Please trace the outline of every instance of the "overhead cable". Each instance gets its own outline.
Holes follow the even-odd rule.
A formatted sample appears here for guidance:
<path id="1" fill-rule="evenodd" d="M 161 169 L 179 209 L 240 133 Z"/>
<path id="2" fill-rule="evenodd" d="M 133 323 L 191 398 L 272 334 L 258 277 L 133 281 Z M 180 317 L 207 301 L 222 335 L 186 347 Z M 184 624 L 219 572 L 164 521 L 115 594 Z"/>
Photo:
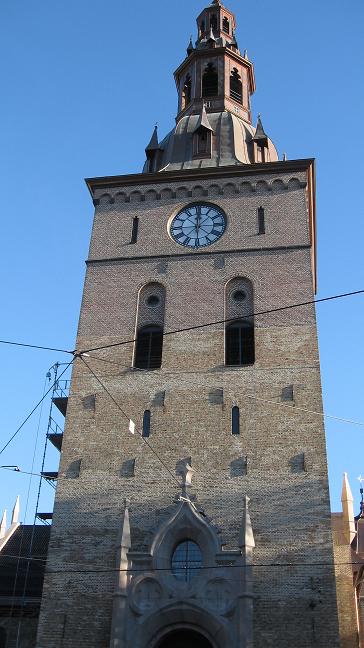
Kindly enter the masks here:
<path id="1" fill-rule="evenodd" d="M 81 353 L 80 357 L 83 362 L 94 377 L 103 389 L 108 395 L 119 410 L 128 421 L 130 421 L 130 418 L 124 411 L 104 384 L 88 364 Z M 146 445 L 153 453 L 164 467 L 172 478 L 175 483 L 180 487 L 180 483 L 176 477 L 171 471 L 145 437 L 142 436 L 143 433 L 137 432 L 140 437 Z"/>
<path id="2" fill-rule="evenodd" d="M 41 399 L 35 406 L 29 414 L 24 420 L 14 433 L 0 450 L 0 455 L 2 454 L 12 441 L 17 435 L 31 417 L 33 414 L 42 403 L 46 397 L 52 390 L 58 381 L 67 370 L 74 361 L 74 357 L 66 366 L 66 367 L 63 371 L 50 387 L 45 393 Z"/>

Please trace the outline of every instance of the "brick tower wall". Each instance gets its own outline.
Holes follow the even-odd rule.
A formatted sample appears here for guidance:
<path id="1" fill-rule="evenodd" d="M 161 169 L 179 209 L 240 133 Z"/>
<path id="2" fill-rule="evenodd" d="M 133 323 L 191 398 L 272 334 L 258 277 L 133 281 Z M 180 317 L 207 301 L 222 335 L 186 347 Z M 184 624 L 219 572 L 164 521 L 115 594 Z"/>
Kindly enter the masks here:
<path id="1" fill-rule="evenodd" d="M 138 434 L 130 435 L 127 420 L 80 359 L 75 361 L 67 415 L 48 564 L 37 644 L 38 648 L 105 648 L 109 645 L 116 544 L 124 498 L 130 499 L 132 550 L 148 550 L 155 529 L 172 509 L 179 491 L 176 469 L 180 461 L 191 456 L 194 473 L 191 494 L 220 532 L 221 542 L 227 548 L 236 548 L 243 511 L 243 496 L 248 494 L 256 546 L 254 553 L 254 648 L 336 647 L 338 634 L 324 428 L 322 418 L 313 412 L 322 412 L 320 372 L 314 309 L 312 305 L 255 316 L 256 361 L 252 367 L 224 367 L 224 324 L 220 324 L 164 337 L 162 369 L 151 371 L 132 369 L 134 344 L 127 344 L 89 354 L 110 362 L 85 358 L 120 406 L 141 430 L 143 411 L 151 409 L 151 446 L 164 462 L 164 467 Z M 224 288 L 229 279 L 243 276 L 253 283 L 255 313 L 313 299 L 312 254 L 308 213 L 307 174 L 301 170 L 296 173 L 266 173 L 244 179 L 232 171 L 231 178 L 167 182 L 163 177 L 153 185 L 126 186 L 99 189 L 77 340 L 79 351 L 134 339 L 138 293 L 148 282 L 160 282 L 166 290 L 165 332 L 224 319 Z M 224 236 L 210 248 L 192 252 L 174 243 L 167 233 L 168 220 L 184 205 L 196 199 L 210 201 L 222 207 L 229 222 Z M 240 435 L 231 435 L 231 406 L 240 407 Z M 257 234 L 257 207 L 265 207 L 266 234 Z M 138 243 L 130 244 L 133 216 L 139 216 Z M 293 385 L 293 401 L 285 401 L 285 388 Z"/>

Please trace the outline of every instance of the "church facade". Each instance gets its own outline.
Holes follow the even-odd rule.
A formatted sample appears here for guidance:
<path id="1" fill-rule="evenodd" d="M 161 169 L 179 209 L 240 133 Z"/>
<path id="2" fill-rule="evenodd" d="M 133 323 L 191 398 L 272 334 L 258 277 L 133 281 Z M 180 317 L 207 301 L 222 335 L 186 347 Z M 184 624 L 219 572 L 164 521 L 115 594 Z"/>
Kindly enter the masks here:
<path id="1" fill-rule="evenodd" d="M 281 160 L 261 121 L 252 124 L 250 99 L 255 89 L 254 68 L 246 53 L 240 51 L 235 34 L 235 16 L 216 0 L 197 17 L 198 37 L 175 73 L 179 104 L 175 128 L 160 142 L 156 129 L 146 149 L 146 161 L 142 174 L 87 179 L 95 210 L 66 423 L 36 648 L 164 648 L 185 646 L 207 648 L 336 648 L 339 641 L 324 429 L 321 413 L 322 402 L 314 300 L 316 281 L 315 196 L 315 160 Z"/>

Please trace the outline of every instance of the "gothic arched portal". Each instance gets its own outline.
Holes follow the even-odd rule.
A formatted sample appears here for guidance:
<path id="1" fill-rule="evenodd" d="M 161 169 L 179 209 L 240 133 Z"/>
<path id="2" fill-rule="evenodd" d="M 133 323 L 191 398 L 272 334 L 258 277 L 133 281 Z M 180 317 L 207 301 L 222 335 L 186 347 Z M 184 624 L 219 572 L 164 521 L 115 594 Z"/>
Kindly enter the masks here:
<path id="1" fill-rule="evenodd" d="M 201 634 L 193 630 L 178 630 L 170 633 L 159 642 L 157 648 L 212 648 L 212 644 Z"/>

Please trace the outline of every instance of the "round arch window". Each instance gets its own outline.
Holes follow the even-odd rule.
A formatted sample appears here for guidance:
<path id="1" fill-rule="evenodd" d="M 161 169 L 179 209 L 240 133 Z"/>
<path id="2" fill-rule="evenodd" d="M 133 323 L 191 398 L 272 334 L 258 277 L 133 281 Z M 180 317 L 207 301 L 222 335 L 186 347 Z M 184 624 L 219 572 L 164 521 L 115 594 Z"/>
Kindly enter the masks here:
<path id="1" fill-rule="evenodd" d="M 191 540 L 186 539 L 178 544 L 173 553 L 171 563 L 172 573 L 178 581 L 189 582 L 197 575 L 201 568 L 202 564 L 202 555 L 201 550 L 198 544 Z"/>

